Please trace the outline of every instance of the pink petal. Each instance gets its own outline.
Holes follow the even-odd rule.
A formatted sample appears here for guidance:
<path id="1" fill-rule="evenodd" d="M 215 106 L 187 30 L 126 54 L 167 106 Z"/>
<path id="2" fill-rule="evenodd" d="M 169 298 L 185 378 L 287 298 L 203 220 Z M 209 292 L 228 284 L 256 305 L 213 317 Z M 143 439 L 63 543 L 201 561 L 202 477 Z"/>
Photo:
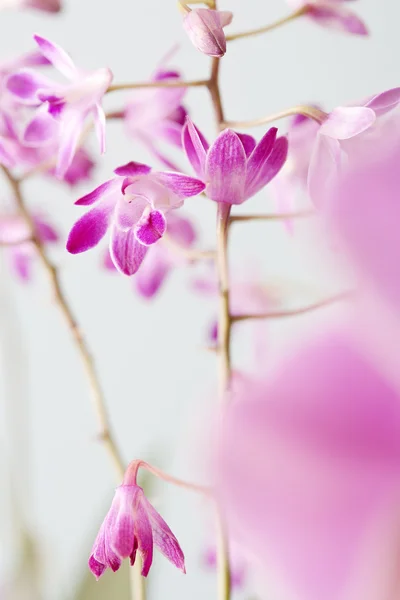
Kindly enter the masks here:
<path id="1" fill-rule="evenodd" d="M 57 70 L 70 80 L 73 80 L 77 78 L 78 74 L 77 70 L 71 58 L 61 47 L 38 35 L 33 35 L 34 38 L 44 56 L 50 61 Z"/>
<path id="2" fill-rule="evenodd" d="M 166 523 L 159 514 L 145 497 L 142 498 L 143 506 L 150 521 L 153 532 L 153 537 L 154 543 L 159 551 L 173 564 L 180 570 L 185 573 L 184 555 L 178 541 Z"/>
<path id="3" fill-rule="evenodd" d="M 59 133 L 59 122 L 54 119 L 49 113 L 38 113 L 29 123 L 24 131 L 23 138 L 24 143 L 31 146 L 38 146 L 49 143 L 57 137 Z"/>
<path id="4" fill-rule="evenodd" d="M 80 218 L 74 225 L 69 234 L 66 247 L 68 251 L 73 254 L 84 252 L 96 246 L 105 235 L 109 226 L 113 208 L 112 204 L 101 203 Z"/>
<path id="5" fill-rule="evenodd" d="M 375 112 L 371 108 L 363 107 L 338 107 L 331 112 L 327 120 L 320 126 L 319 133 L 338 140 L 351 138 L 361 133 L 367 129 L 375 122 L 376 118 Z"/>
<path id="6" fill-rule="evenodd" d="M 168 235 L 180 244 L 189 247 L 195 242 L 197 236 L 196 231 L 193 225 L 190 220 L 186 218 L 179 215 L 178 212 L 182 211 L 171 211 L 168 215 Z"/>
<path id="7" fill-rule="evenodd" d="M 36 231 L 38 235 L 43 242 L 55 242 L 59 240 L 59 236 L 57 232 L 49 223 L 45 222 L 42 218 L 36 216 L 33 218 L 35 225 Z"/>
<path id="8" fill-rule="evenodd" d="M 393 109 L 397 107 L 400 102 L 400 86 L 383 92 L 375 96 L 369 100 L 366 106 L 374 111 L 376 115 L 380 116 Z"/>
<path id="9" fill-rule="evenodd" d="M 257 147 L 249 160 L 249 163 L 254 155 L 254 161 L 252 161 L 252 179 L 248 184 L 246 181 L 246 199 L 254 195 L 271 181 L 279 172 L 285 163 L 287 158 L 288 148 L 288 141 L 286 137 L 279 137 L 276 141 L 270 154 L 263 160 L 261 156 L 256 157 L 257 151 Z M 256 166 L 258 157 L 259 161 L 259 167 L 257 172 Z M 249 176 L 248 174 L 247 180 L 249 180 Z"/>
<path id="10" fill-rule="evenodd" d="M 186 199 L 184 198 L 195 196 L 203 192 L 205 188 L 205 184 L 198 179 L 175 172 L 152 172 L 152 179 L 170 191 L 181 200 Z"/>
<path id="11" fill-rule="evenodd" d="M 122 166 L 115 169 L 114 172 L 116 175 L 124 177 L 135 177 L 139 175 L 147 174 L 151 171 L 151 167 L 141 163 L 132 161 Z"/>
<path id="12" fill-rule="evenodd" d="M 91 571 L 96 578 L 98 580 L 104 572 L 106 570 L 106 566 L 95 559 L 93 555 L 91 555 L 88 564 Z"/>
<path id="13" fill-rule="evenodd" d="M 226 49 L 226 39 L 223 30 L 223 25 L 228 24 L 229 20 L 228 15 L 232 13 L 225 12 L 221 15 L 218 11 L 200 8 L 191 10 L 184 18 L 183 25 L 190 39 L 195 47 L 200 51 L 209 56 L 218 57 L 224 56 Z"/>
<path id="14" fill-rule="evenodd" d="M 28 282 L 31 278 L 31 263 L 32 257 L 31 253 L 24 252 L 17 249 L 18 248 L 13 248 L 10 254 L 11 258 L 11 262 L 12 268 L 14 272 L 19 279 L 24 282 Z"/>
<path id="15" fill-rule="evenodd" d="M 115 180 L 111 179 L 102 184 L 93 190 L 93 191 L 77 200 L 75 203 L 77 205 L 90 205 L 98 201 L 108 192 L 115 188 Z"/>
<path id="16" fill-rule="evenodd" d="M 135 533 L 138 544 L 138 549 L 142 559 L 142 569 L 141 574 L 145 577 L 147 576 L 151 566 L 153 557 L 153 539 L 152 528 L 148 517 L 146 500 L 142 491 L 140 502 L 138 504 L 135 517 Z"/>
<path id="17" fill-rule="evenodd" d="M 190 162 L 197 176 L 204 180 L 205 176 L 205 170 L 206 156 L 209 146 L 203 135 L 201 133 L 195 126 L 189 118 L 187 118 L 182 134 L 182 143 L 188 159 Z"/>
<path id="18" fill-rule="evenodd" d="M 121 485 L 116 492 L 119 501 L 118 506 L 118 511 L 110 533 L 110 543 L 112 548 L 117 555 L 122 558 L 126 558 L 130 556 L 134 547 L 135 529 L 134 508 L 139 488 L 136 486 Z"/>
<path id="19" fill-rule="evenodd" d="M 253 151 L 256 146 L 256 141 L 254 137 L 247 134 L 243 134 L 241 133 L 235 132 L 241 141 L 245 151 L 247 158 L 251 155 Z"/>
<path id="20" fill-rule="evenodd" d="M 92 175 L 95 164 L 88 152 L 83 148 L 78 148 L 70 166 L 67 170 L 64 176 L 64 181 L 68 183 L 70 186 L 74 186 L 92 178 Z"/>
<path id="21" fill-rule="evenodd" d="M 166 250 L 160 246 L 154 246 L 148 253 L 146 258 L 134 279 L 134 284 L 137 292 L 143 297 L 147 299 L 153 298 L 157 294 L 169 273 L 171 268 L 170 262 L 166 256 Z"/>
<path id="22" fill-rule="evenodd" d="M 37 95 L 39 91 L 47 88 L 52 84 L 50 80 L 30 69 L 21 69 L 20 71 L 11 75 L 7 79 L 6 84 L 7 90 L 20 100 L 27 103 L 37 103 L 38 101 Z"/>
<path id="23" fill-rule="evenodd" d="M 111 257 L 117 269 L 124 274 L 130 276 L 136 273 L 143 261 L 148 249 L 149 248 L 137 241 L 133 230 L 122 230 L 114 226 L 111 233 L 110 250 Z"/>
<path id="24" fill-rule="evenodd" d="M 246 156 L 244 148 L 238 136 L 232 130 L 226 129 L 218 137 L 208 152 L 206 163 L 206 180 L 209 181 L 206 192 L 208 197 L 215 201 L 230 204 L 239 204 L 243 202 L 245 198 L 244 192 L 246 177 Z"/>
<path id="25" fill-rule="evenodd" d="M 56 172 L 57 177 L 62 178 L 70 166 L 76 151 L 84 123 L 85 115 L 78 111 L 73 109 L 64 111 L 60 135 L 58 161 L 57 163 Z"/>
<path id="26" fill-rule="evenodd" d="M 250 156 L 247 163 L 247 167 L 246 188 L 260 189 L 259 185 L 259 181 L 262 170 L 269 158 L 274 147 L 274 146 L 278 129 L 274 127 L 269 129 L 260 141 L 255 147 Z"/>
<path id="27" fill-rule="evenodd" d="M 146 221 L 137 226 L 135 233 L 137 239 L 142 245 L 148 246 L 157 242 L 164 234 L 166 229 L 166 220 L 162 212 L 158 211 L 152 211 L 147 217 Z"/>
<path id="28" fill-rule="evenodd" d="M 321 207 L 329 192 L 330 188 L 341 169 L 341 152 L 339 142 L 335 139 L 319 134 L 311 157 L 308 178 L 308 189 L 310 197 L 316 206 Z"/>
<path id="29" fill-rule="evenodd" d="M 144 212 L 149 206 L 147 199 L 141 196 L 133 196 L 128 195 L 124 196 L 121 196 L 116 206 L 116 221 L 120 229 L 131 229 L 142 217 Z"/>
<path id="30" fill-rule="evenodd" d="M 310 5 L 308 14 L 320 25 L 336 29 L 347 33 L 366 36 L 369 33 L 363 21 L 353 12 L 338 6 L 331 6 L 327 3 L 326 5 Z"/>
<path id="31" fill-rule="evenodd" d="M 96 103 L 94 107 L 94 124 L 96 133 L 99 143 L 100 149 L 100 153 L 105 153 L 106 149 L 106 119 L 104 111 L 100 104 Z"/>
<path id="32" fill-rule="evenodd" d="M 233 13 L 229 11 L 218 11 L 221 26 L 224 27 L 230 25 L 233 19 Z"/>

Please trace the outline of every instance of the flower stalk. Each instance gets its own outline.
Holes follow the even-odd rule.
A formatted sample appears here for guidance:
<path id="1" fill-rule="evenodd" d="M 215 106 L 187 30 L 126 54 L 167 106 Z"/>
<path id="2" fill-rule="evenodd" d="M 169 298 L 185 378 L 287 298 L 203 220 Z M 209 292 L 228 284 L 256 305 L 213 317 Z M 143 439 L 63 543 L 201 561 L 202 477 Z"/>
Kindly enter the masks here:
<path id="1" fill-rule="evenodd" d="M 251 37 L 261 34 L 270 32 L 304 15 L 308 12 L 308 7 L 305 5 L 288 15 L 272 23 L 265 26 L 242 32 L 232 34 L 226 36 L 226 40 L 229 41 Z"/>

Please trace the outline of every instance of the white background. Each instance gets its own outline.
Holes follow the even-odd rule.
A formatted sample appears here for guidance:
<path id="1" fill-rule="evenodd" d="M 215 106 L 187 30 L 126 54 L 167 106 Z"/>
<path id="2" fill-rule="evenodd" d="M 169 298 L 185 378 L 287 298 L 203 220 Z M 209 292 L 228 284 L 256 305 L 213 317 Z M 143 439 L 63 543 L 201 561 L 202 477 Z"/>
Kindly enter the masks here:
<path id="1" fill-rule="evenodd" d="M 0 264 L 0 314 L 2 425 L 3 434 L 0 448 L 1 500 L 1 571 L 6 574 L 13 565 L 10 488 L 8 474 L 11 467 L 26 520 L 39 541 L 47 599 L 62 600 L 72 594 L 74 586 L 85 570 L 92 539 L 111 499 L 115 482 L 111 466 L 103 449 L 95 441 L 96 428 L 85 379 L 68 331 L 55 307 L 43 273 L 36 267 L 33 285 L 24 286 L 12 280 L 5 259 Z M 195 297 L 188 289 L 186 273 L 176 273 L 158 298 L 147 304 L 133 293 L 129 280 L 101 271 L 99 250 L 78 257 L 68 255 L 61 245 L 54 256 L 61 269 L 64 288 L 93 350 L 110 411 L 113 426 L 126 459 L 148 458 L 174 474 L 194 480 L 205 480 L 193 442 L 207 408 L 213 401 L 214 357 L 201 349 L 213 310 L 211 300 Z M 232 43 L 222 64 L 222 91 L 228 119 L 256 118 L 302 102 L 319 102 L 328 109 L 400 84 L 398 28 L 399 10 L 396 0 L 363 0 L 350 6 L 364 17 L 371 30 L 371 38 L 363 39 L 325 30 L 304 19 L 267 35 Z M 88 68 L 110 66 L 117 81 L 145 81 L 160 59 L 177 40 L 182 45 L 173 62 L 182 68 L 187 78 L 207 77 L 210 62 L 193 48 L 185 36 L 175 0 L 66 0 L 64 14 L 50 17 L 34 11 L 0 14 L 0 55 L 5 58 L 33 48 L 32 33 L 39 33 L 61 44 L 79 64 Z M 290 294 L 291 305 L 300 297 L 311 299 L 315 290 L 332 288 L 319 256 L 304 240 L 315 234 L 309 225 L 298 226 L 296 235 L 289 238 L 281 224 L 252 224 L 238 227 L 232 235 L 232 257 L 244 269 L 255 268 L 275 292 Z M 202 600 L 215 597 L 213 575 L 205 574 L 200 565 L 202 548 L 213 539 L 213 530 L 202 502 L 188 493 L 161 484 L 157 488 L 158 507 L 186 550 L 188 574 L 184 577 L 163 559 L 157 559 L 151 574 L 152 587 L 151 598 Z M 72 201 L 108 177 L 113 168 L 130 160 L 149 161 L 147 153 L 124 136 L 121 124 L 112 122 L 108 127 L 108 153 L 99 160 L 94 183 L 72 192 L 48 181 L 32 180 L 24 188 L 31 207 L 44 207 L 64 235 L 81 212 Z M 284 0 L 230 0 L 220 4 L 235 13 L 232 31 L 261 26 L 287 12 Z M 267 326 L 266 341 L 272 362 L 281 345 L 305 326 L 324 317 L 318 316 Z M 213 243 L 215 206 L 199 198 L 187 201 L 187 211 L 194 214 L 206 248 Z M 186 98 L 192 117 L 212 137 L 214 123 L 206 90 L 192 90 Z M 245 210 L 273 210 L 267 192 L 261 192 L 260 197 L 248 203 Z M 105 100 L 109 109 L 122 107 L 126 94 L 120 91 Z M 251 363 L 244 348 L 237 350 L 237 359 Z M 0 200 L 10 195 L 4 182 Z M 307 284 L 311 294 L 295 294 Z"/>

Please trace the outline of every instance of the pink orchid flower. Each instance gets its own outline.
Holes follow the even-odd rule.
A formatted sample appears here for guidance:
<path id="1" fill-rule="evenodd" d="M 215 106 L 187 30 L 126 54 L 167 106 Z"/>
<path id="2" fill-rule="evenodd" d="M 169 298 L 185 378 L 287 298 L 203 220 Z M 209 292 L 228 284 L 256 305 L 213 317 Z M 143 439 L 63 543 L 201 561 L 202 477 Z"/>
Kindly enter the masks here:
<path id="1" fill-rule="evenodd" d="M 96 246 L 105 235 L 108 229 L 111 228 L 110 255 L 117 269 L 128 276 L 137 272 L 150 246 L 159 241 L 165 233 L 167 224 L 165 215 L 171 210 L 181 207 L 185 198 L 197 195 L 203 191 L 205 185 L 197 179 L 175 172 L 158 172 L 141 163 L 130 162 L 114 171 L 117 176 L 101 185 L 92 192 L 77 201 L 77 205 L 88 206 L 94 204 L 93 208 L 77 221 L 70 232 L 67 243 L 67 250 L 74 254 L 86 251 Z"/>
<path id="2" fill-rule="evenodd" d="M 161 140 L 180 149 L 182 145 L 182 131 L 187 114 L 186 109 L 181 105 L 187 89 L 179 88 L 161 88 L 145 89 L 137 91 L 128 102 L 124 115 L 126 127 L 129 134 L 136 139 L 140 140 L 167 168 L 177 170 L 175 166 L 158 148 L 158 144 Z M 158 69 L 150 81 L 178 81 L 181 77 L 179 72 L 162 67 Z"/>
<path id="3" fill-rule="evenodd" d="M 240 551 L 240 547 L 232 542 L 229 551 L 230 571 L 231 585 L 233 590 L 239 590 L 244 587 L 246 579 L 246 563 Z M 203 557 L 203 563 L 206 568 L 216 571 L 218 567 L 217 554 L 217 548 L 209 546 L 205 551 Z"/>
<path id="4" fill-rule="evenodd" d="M 267 579 L 272 595 L 308 600 L 396 600 L 399 595 L 398 559 L 400 483 L 400 394 L 398 389 L 388 384 L 375 364 L 366 359 L 351 331 L 344 327 L 320 333 L 305 342 L 291 356 L 286 358 L 274 376 L 254 381 L 230 404 L 222 424 L 218 479 L 225 514 L 238 542 L 250 553 Z"/>
<path id="5" fill-rule="evenodd" d="M 117 488 L 111 507 L 102 525 L 95 541 L 89 561 L 89 568 L 98 580 L 107 568 L 117 571 L 125 558 L 129 558 L 132 566 L 134 565 L 137 550 L 142 558 L 142 575 L 146 577 L 149 572 L 153 558 L 153 544 L 173 564 L 185 574 L 184 556 L 178 541 L 166 523 L 146 498 L 142 488 L 136 484 L 136 471 L 128 467 L 122 485 Z"/>
<path id="6" fill-rule="evenodd" d="M 379 128 L 384 127 L 387 120 L 386 116 L 397 108 L 400 102 L 400 88 L 394 88 L 369 98 L 358 106 L 339 107 L 333 110 L 319 128 L 310 163 L 308 179 L 308 185 L 310 197 L 316 205 L 320 206 L 329 195 L 329 191 L 341 171 L 356 158 L 361 146 L 372 134 L 375 138 Z"/>
<path id="7" fill-rule="evenodd" d="M 31 279 L 31 264 L 36 254 L 36 250 L 32 242 L 28 241 L 30 232 L 28 227 L 23 219 L 16 215 L 2 215 L 0 218 L 0 245 L 4 245 L 3 249 L 6 254 L 13 272 L 21 281 L 26 282 Z M 37 234 L 43 243 L 54 243 L 58 241 L 59 237 L 53 226 L 41 217 L 35 214 L 34 219 Z"/>
<path id="8" fill-rule="evenodd" d="M 13 8 L 32 8 L 40 10 L 47 12 L 55 13 L 61 11 L 61 0 L 0 0 L 0 10 L 4 9 Z"/>
<path id="9" fill-rule="evenodd" d="M 358 35 L 368 35 L 368 29 L 362 20 L 352 11 L 347 8 L 346 3 L 350 0 L 288 0 L 289 4 L 296 10 L 304 7 L 308 16 L 316 23 L 322 26 L 342 31 L 348 33 Z"/>
<path id="10" fill-rule="evenodd" d="M 230 11 L 219 11 L 203 8 L 192 10 L 185 6 L 186 14 L 183 21 L 183 25 L 193 45 L 201 52 L 209 56 L 221 58 L 226 52 L 226 40 L 223 28 L 231 23 L 233 15 Z"/>
<path id="11" fill-rule="evenodd" d="M 39 36 L 33 36 L 44 56 L 50 61 L 57 70 L 69 80 L 67 84 L 61 84 L 31 70 L 25 69 L 10 76 L 7 82 L 7 89 L 24 104 L 39 107 L 34 117 L 26 127 L 23 137 L 25 143 L 35 146 L 46 144 L 56 137 L 59 141 L 58 161 L 56 170 L 57 176 L 62 177 L 72 162 L 85 122 L 89 116 L 93 115 L 101 152 L 105 152 L 105 117 L 101 101 L 113 78 L 111 71 L 105 68 L 90 72 L 86 72 L 76 67 L 69 56 L 62 48 Z"/>
<path id="12" fill-rule="evenodd" d="M 187 249 L 193 245 L 196 239 L 196 232 L 190 220 L 174 213 L 175 212 L 169 212 L 166 217 L 169 243 L 164 238 L 149 248 L 141 267 L 133 281 L 134 288 L 138 294 L 147 300 L 156 296 L 161 289 L 166 280 L 173 270 L 175 268 L 188 263 L 188 259 L 177 249 L 171 245 L 176 243 L 180 248 Z M 104 267 L 115 272 L 116 268 L 108 249 L 104 258 Z"/>
<path id="13" fill-rule="evenodd" d="M 277 129 L 272 127 L 264 136 L 258 144 L 252 136 L 245 134 L 239 134 L 229 129 L 224 130 L 210 147 L 202 134 L 188 118 L 183 131 L 183 145 L 187 156 L 196 174 L 206 185 L 206 193 L 209 198 L 217 202 L 231 204 L 240 204 L 256 194 L 276 176 L 286 161 L 288 146 L 286 136 L 276 139 Z"/>

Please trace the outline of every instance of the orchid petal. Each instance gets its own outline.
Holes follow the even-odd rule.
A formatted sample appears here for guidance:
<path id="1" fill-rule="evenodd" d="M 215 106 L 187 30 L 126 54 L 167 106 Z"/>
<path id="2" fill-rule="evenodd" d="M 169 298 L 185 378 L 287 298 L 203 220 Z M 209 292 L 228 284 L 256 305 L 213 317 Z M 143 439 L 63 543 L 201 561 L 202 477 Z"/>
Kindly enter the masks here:
<path id="1" fill-rule="evenodd" d="M 106 569 L 106 566 L 95 559 L 93 555 L 91 555 L 88 564 L 91 571 L 96 578 L 98 580 L 102 575 Z"/>
<path id="2" fill-rule="evenodd" d="M 243 134 L 241 133 L 235 132 L 236 134 L 239 138 L 242 143 L 243 146 L 247 157 L 249 157 L 252 153 L 256 146 L 256 141 L 254 137 L 247 134 Z"/>
<path id="3" fill-rule="evenodd" d="M 367 28 L 363 21 L 353 12 L 338 6 L 320 5 L 309 5 L 308 13 L 318 24 L 340 30 L 347 33 L 365 36 L 369 33 Z"/>
<path id="4" fill-rule="evenodd" d="M 166 228 L 166 220 L 162 212 L 158 211 L 152 211 L 144 222 L 137 226 L 135 233 L 137 240 L 144 245 L 147 246 L 154 244 L 164 235 Z"/>
<path id="5" fill-rule="evenodd" d="M 38 35 L 33 35 L 34 38 L 44 56 L 51 62 L 56 69 L 66 77 L 71 80 L 76 79 L 78 72 L 71 58 L 61 47 Z"/>
<path id="6" fill-rule="evenodd" d="M 72 110 L 67 110 L 64 114 L 60 136 L 58 160 L 56 170 L 57 177 L 62 178 L 71 164 L 75 153 L 82 130 L 84 122 L 84 114 L 78 111 Z"/>
<path id="7" fill-rule="evenodd" d="M 7 90 L 15 96 L 21 101 L 27 104 L 38 104 L 38 95 L 39 90 L 43 90 L 48 88 L 53 85 L 49 79 L 42 75 L 30 69 L 23 69 L 11 75 L 7 79 L 6 84 Z"/>
<path id="8" fill-rule="evenodd" d="M 116 221 L 120 229 L 129 229 L 135 225 L 142 217 L 144 212 L 149 206 L 148 200 L 142 196 L 135 195 L 135 196 L 126 195 L 121 197 L 117 203 L 116 208 Z"/>
<path id="9" fill-rule="evenodd" d="M 277 128 L 273 127 L 267 132 L 256 146 L 250 156 L 247 163 L 246 190 L 249 188 L 258 190 L 266 184 L 260 184 L 263 168 L 269 159 L 275 143 L 277 132 Z M 252 195 L 257 192 L 252 192 L 251 195 Z"/>
<path id="10" fill-rule="evenodd" d="M 145 503 L 145 497 L 142 491 L 142 496 L 136 510 L 135 529 L 135 534 L 138 544 L 138 550 L 142 559 L 142 569 L 141 574 L 145 577 L 147 576 L 152 563 L 153 555 L 153 536 L 152 529 L 147 512 L 147 506 Z"/>
<path id="11" fill-rule="evenodd" d="M 308 178 L 308 189 L 310 197 L 316 206 L 320 206 L 326 197 L 331 183 L 340 170 L 341 164 L 341 155 L 339 142 L 336 140 L 327 136 L 319 135 L 311 157 Z"/>
<path id="12" fill-rule="evenodd" d="M 196 196 L 205 190 L 205 184 L 198 179 L 175 172 L 154 172 L 152 175 L 152 179 L 173 193 L 181 200 L 189 197 Z"/>
<path id="13" fill-rule="evenodd" d="M 14 248 L 11 253 L 11 260 L 12 268 L 17 276 L 21 281 L 26 282 L 30 280 L 31 276 L 31 256 L 25 252 L 18 249 L 19 248 Z"/>
<path id="14" fill-rule="evenodd" d="M 225 129 L 218 137 L 209 150 L 206 161 L 206 180 L 210 182 L 207 187 L 207 195 L 214 201 L 232 204 L 240 204 L 245 200 L 244 189 L 246 178 L 246 156 L 244 148 L 237 134 L 231 130 Z"/>
<path id="15" fill-rule="evenodd" d="M 74 225 L 69 234 L 67 242 L 67 251 L 73 254 L 84 252 L 96 246 L 105 235 L 109 226 L 111 216 L 113 208 L 112 204 L 103 202 L 81 217 Z"/>
<path id="16" fill-rule="evenodd" d="M 148 501 L 145 497 L 142 498 L 143 505 L 150 521 L 153 532 L 153 537 L 154 543 L 161 553 L 173 564 L 180 570 L 185 573 L 184 555 L 178 541 L 166 523 L 160 515 Z"/>
<path id="17" fill-rule="evenodd" d="M 191 10 L 184 19 L 183 25 L 190 39 L 195 47 L 200 51 L 209 56 L 216 57 L 223 57 L 226 51 L 226 39 L 222 26 L 229 23 L 229 15 L 233 14 L 226 11 L 221 15 L 220 11 L 199 8 Z"/>
<path id="18" fill-rule="evenodd" d="M 94 203 L 99 201 L 105 194 L 111 190 L 116 187 L 115 184 L 115 179 L 111 179 L 102 184 L 93 190 L 93 191 L 77 200 L 75 203 L 77 205 L 84 205 L 82 206 L 90 205 Z"/>
<path id="19" fill-rule="evenodd" d="M 25 144 L 36 147 L 45 144 L 47 144 L 56 138 L 59 132 L 59 123 L 47 112 L 45 113 L 37 113 L 27 126 L 23 135 L 23 140 Z"/>
<path id="20" fill-rule="evenodd" d="M 171 269 L 171 264 L 166 255 L 165 249 L 160 246 L 154 246 L 148 253 L 146 259 L 134 280 L 136 291 L 144 298 L 149 299 L 155 296 L 163 284 Z"/>
<path id="21" fill-rule="evenodd" d="M 182 142 L 186 155 L 198 177 L 204 180 L 205 172 L 206 154 L 209 148 L 208 144 L 204 137 L 189 118 L 187 118 L 182 134 Z"/>
<path id="22" fill-rule="evenodd" d="M 321 126 L 319 132 L 321 135 L 325 135 L 335 139 L 349 139 L 361 133 L 367 129 L 375 122 L 376 118 L 375 112 L 371 108 L 363 107 L 338 107 L 331 112 L 328 118 Z"/>
<path id="23" fill-rule="evenodd" d="M 398 106 L 400 102 L 400 86 L 386 91 L 375 96 L 369 100 L 366 106 L 374 111 L 379 116 L 389 111 Z"/>
<path id="24" fill-rule="evenodd" d="M 133 229 L 127 230 L 123 230 L 114 225 L 111 233 L 110 248 L 111 257 L 117 269 L 122 273 L 128 276 L 135 274 L 143 261 L 148 249 L 149 248 L 137 241 Z"/>
<path id="25" fill-rule="evenodd" d="M 115 169 L 114 172 L 116 175 L 124 177 L 135 177 L 139 175 L 147 174 L 151 171 L 151 167 L 141 163 L 132 161 L 124 165 Z"/>
<path id="26" fill-rule="evenodd" d="M 105 153 L 106 149 L 106 119 L 104 111 L 100 104 L 96 103 L 94 107 L 94 124 L 96 133 L 100 148 L 100 152 L 101 154 Z"/>
<path id="27" fill-rule="evenodd" d="M 116 493 L 119 495 L 119 509 L 111 533 L 110 543 L 112 548 L 119 557 L 126 558 L 130 556 L 133 550 L 135 533 L 135 522 L 133 509 L 138 491 L 138 486 L 133 486 L 123 485 L 118 488 Z"/>

